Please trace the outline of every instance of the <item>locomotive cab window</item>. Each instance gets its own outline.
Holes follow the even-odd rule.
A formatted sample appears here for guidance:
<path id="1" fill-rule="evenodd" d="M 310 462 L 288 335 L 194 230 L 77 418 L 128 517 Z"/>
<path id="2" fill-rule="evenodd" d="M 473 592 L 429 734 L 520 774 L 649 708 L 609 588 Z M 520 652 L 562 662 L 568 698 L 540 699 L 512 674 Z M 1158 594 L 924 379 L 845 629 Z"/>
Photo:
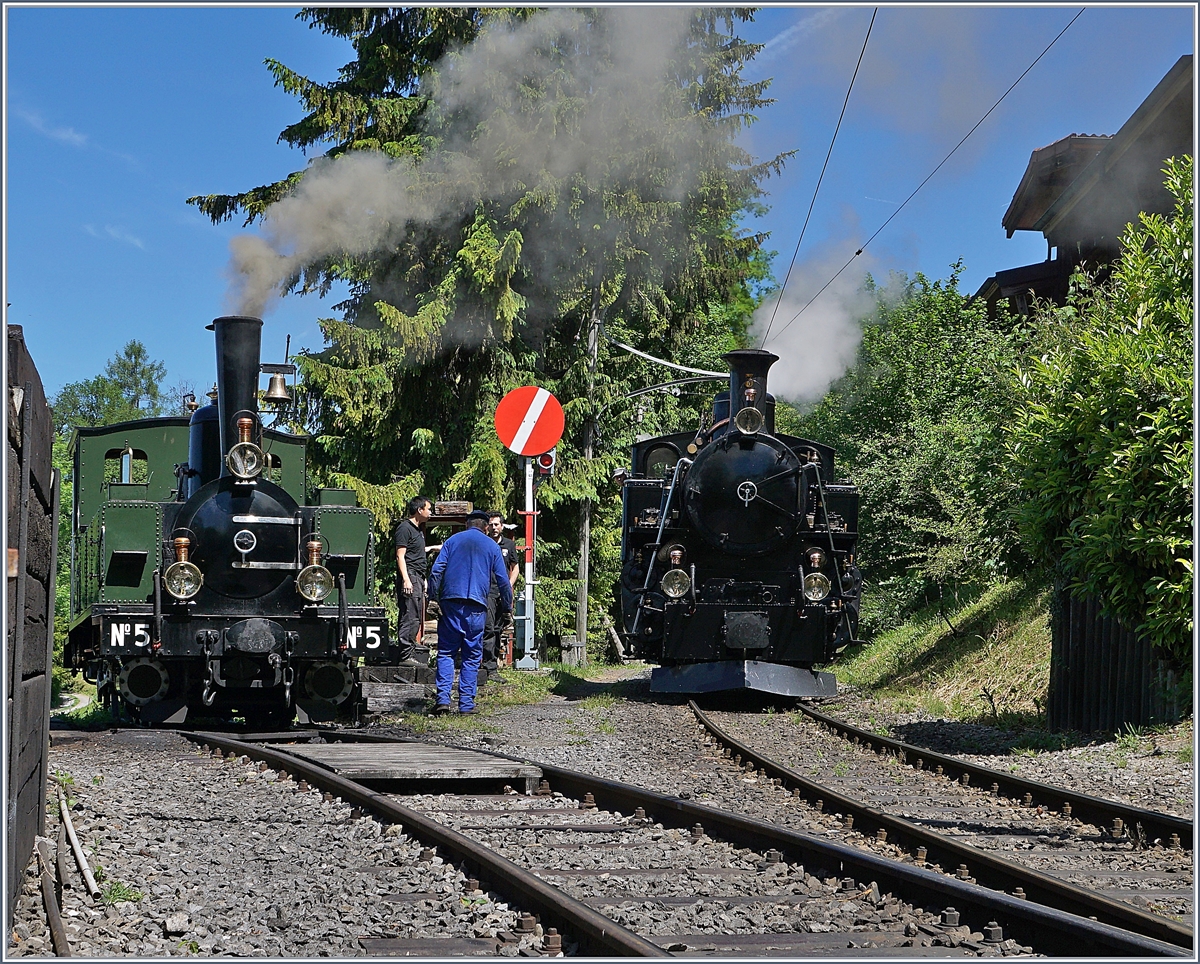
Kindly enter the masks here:
<path id="1" fill-rule="evenodd" d="M 660 478 L 673 471 L 680 457 L 679 453 L 672 444 L 659 444 L 651 447 L 646 453 L 643 462 L 643 474 L 647 479 Z"/>
<path id="2" fill-rule="evenodd" d="M 263 477 L 272 482 L 279 484 L 282 480 L 282 463 L 280 457 L 277 455 L 266 453 L 264 457 L 265 463 L 263 473 Z"/>
<path id="3" fill-rule="evenodd" d="M 150 477 L 148 456 L 144 450 L 114 448 L 105 452 L 104 461 L 104 483 L 144 484 L 149 482 Z"/>

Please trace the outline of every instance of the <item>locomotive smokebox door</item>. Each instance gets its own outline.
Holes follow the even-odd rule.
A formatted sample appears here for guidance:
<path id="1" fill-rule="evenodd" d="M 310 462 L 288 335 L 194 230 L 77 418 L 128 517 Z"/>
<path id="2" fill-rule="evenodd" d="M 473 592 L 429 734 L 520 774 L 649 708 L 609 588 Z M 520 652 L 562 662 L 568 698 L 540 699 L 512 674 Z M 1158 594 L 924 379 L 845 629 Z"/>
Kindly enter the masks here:
<path id="1" fill-rule="evenodd" d="M 251 618 L 239 622 L 228 628 L 225 633 L 225 646 L 246 653 L 263 654 L 273 652 L 282 652 L 285 647 L 285 631 L 277 622 L 262 618 Z"/>
<path id="2" fill-rule="evenodd" d="M 731 649 L 766 649 L 770 643 L 770 632 L 768 614 L 764 612 L 730 611 L 725 613 L 726 646 Z"/>

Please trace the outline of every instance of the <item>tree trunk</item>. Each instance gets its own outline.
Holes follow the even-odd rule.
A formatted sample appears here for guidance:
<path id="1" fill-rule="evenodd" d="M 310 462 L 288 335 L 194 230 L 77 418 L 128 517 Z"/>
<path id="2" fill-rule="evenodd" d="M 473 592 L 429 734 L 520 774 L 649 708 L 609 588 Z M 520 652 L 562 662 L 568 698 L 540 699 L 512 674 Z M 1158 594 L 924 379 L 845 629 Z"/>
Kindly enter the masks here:
<path id="1" fill-rule="evenodd" d="M 592 500 L 585 496 L 580 505 L 580 550 L 577 574 L 578 578 L 576 624 L 576 634 L 581 646 L 581 662 L 586 663 L 586 648 L 588 624 L 588 602 L 590 535 Z M 598 279 L 594 289 L 588 324 L 588 343 L 589 373 L 587 389 L 588 412 L 584 425 L 583 453 L 585 465 L 590 467 L 594 445 L 594 381 L 598 352 L 599 305 L 600 289 Z"/>

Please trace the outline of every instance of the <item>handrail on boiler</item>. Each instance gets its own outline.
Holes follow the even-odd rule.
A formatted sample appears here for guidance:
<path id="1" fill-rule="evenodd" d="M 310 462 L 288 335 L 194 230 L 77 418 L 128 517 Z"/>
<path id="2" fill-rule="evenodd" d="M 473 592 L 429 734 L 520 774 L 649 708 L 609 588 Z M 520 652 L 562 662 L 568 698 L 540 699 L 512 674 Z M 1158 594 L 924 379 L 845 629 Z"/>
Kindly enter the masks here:
<path id="1" fill-rule="evenodd" d="M 640 619 L 645 603 L 645 594 L 652 580 L 654 563 L 657 556 L 657 548 L 661 547 L 662 539 L 678 479 L 682 468 L 691 465 L 693 460 L 681 457 L 676 463 L 665 503 L 660 512 L 659 526 L 655 541 L 656 550 L 648 561 L 645 580 L 641 591 L 639 595 L 638 608 L 633 621 L 632 633 L 636 634 L 639 627 Z"/>

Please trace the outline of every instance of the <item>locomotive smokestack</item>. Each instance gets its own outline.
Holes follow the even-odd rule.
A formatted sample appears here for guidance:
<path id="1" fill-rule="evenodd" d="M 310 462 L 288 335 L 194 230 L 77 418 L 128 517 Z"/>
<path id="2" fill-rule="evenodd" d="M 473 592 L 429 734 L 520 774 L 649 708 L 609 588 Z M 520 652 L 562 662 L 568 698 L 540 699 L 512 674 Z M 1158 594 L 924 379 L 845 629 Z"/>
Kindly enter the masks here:
<path id="1" fill-rule="evenodd" d="M 767 393 L 767 375 L 769 369 L 780 357 L 766 350 L 742 349 L 726 353 L 721 357 L 730 367 L 731 373 L 728 416 L 732 419 L 743 408 L 754 407 L 762 414 L 766 431 L 774 434 L 775 398 Z"/>
<path id="2" fill-rule="evenodd" d="M 224 457 L 239 439 L 237 421 L 239 413 L 257 415 L 258 411 L 257 399 L 260 359 L 262 319 L 245 316 L 225 316 L 214 319 L 212 326 L 216 336 L 218 403 L 222 462 L 221 476 L 230 474 L 224 463 Z"/>

